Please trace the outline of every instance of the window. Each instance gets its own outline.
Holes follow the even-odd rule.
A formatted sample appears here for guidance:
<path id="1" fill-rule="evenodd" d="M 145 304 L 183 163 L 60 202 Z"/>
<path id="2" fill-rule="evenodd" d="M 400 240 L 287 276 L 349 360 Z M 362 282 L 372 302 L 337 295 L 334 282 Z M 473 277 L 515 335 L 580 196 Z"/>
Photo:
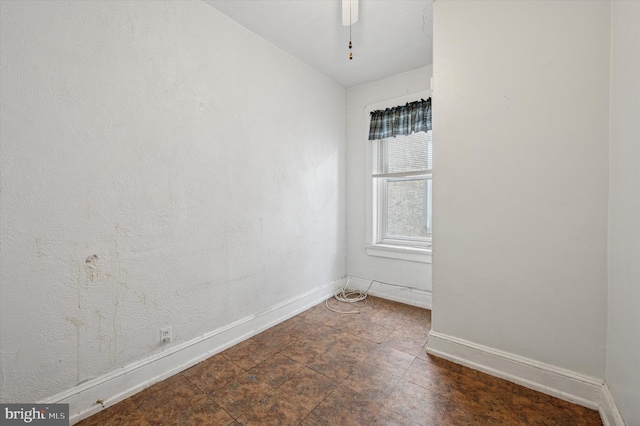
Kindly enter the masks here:
<path id="1" fill-rule="evenodd" d="M 375 244 L 421 248 L 425 249 L 431 247 L 432 218 L 431 220 L 432 192 L 432 144 L 431 131 L 421 131 L 407 135 L 401 135 L 372 141 L 371 145 L 373 197 L 376 222 L 374 232 Z"/>
<path id="2" fill-rule="evenodd" d="M 365 107 L 366 123 L 369 133 L 366 154 L 366 178 L 367 182 L 365 194 L 367 206 L 366 213 L 366 251 L 369 255 L 431 264 L 432 202 L 432 158 L 431 91 L 423 91 L 369 105 Z"/>

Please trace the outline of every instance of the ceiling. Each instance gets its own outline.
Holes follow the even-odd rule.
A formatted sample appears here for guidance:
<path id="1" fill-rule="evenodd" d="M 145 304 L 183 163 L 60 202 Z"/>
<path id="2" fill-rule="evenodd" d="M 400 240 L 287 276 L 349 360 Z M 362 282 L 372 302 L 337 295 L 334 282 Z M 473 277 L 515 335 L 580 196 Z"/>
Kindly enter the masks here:
<path id="1" fill-rule="evenodd" d="M 353 60 L 349 61 L 349 26 L 342 26 L 342 0 L 202 0 L 206 3 L 261 37 L 301 60 L 346 88 L 370 81 L 378 80 L 395 74 L 432 63 L 432 0 L 359 0 L 359 20 L 352 26 Z"/>

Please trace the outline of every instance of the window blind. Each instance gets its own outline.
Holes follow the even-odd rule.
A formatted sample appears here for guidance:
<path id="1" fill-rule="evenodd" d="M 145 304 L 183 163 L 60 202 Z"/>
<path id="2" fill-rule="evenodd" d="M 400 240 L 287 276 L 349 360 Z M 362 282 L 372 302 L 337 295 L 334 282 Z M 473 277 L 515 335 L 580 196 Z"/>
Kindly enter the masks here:
<path id="1" fill-rule="evenodd" d="M 372 152 L 372 165 L 373 177 L 404 177 L 431 173 L 432 165 L 432 131 L 425 132 L 419 132 L 404 136 L 398 136 L 372 141 L 374 145 Z"/>

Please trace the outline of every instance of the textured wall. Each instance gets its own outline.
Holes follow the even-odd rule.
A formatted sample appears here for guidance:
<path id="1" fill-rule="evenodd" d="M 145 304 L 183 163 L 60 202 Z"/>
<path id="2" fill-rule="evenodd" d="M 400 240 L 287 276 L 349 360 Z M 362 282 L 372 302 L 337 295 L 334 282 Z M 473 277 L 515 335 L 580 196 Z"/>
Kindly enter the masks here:
<path id="1" fill-rule="evenodd" d="M 2 1 L 1 6 L 1 276 L 1 401 L 36 401 L 164 350 L 159 341 L 159 329 L 171 324 L 175 343 L 186 341 L 344 275 L 344 129 L 345 90 L 200 2 L 106 2 Z"/>
<path id="2" fill-rule="evenodd" d="M 610 157 L 609 224 L 608 253 L 608 302 L 606 380 L 627 425 L 640 425 L 640 326 L 640 124 L 638 120 L 640 116 L 640 3 L 633 1 L 613 1 L 612 6 Z"/>
<path id="3" fill-rule="evenodd" d="M 609 2 L 559 2 L 449 1 L 434 2 L 434 198 L 433 329 L 438 332 L 598 378 L 604 379 L 606 325 L 609 57 Z"/>

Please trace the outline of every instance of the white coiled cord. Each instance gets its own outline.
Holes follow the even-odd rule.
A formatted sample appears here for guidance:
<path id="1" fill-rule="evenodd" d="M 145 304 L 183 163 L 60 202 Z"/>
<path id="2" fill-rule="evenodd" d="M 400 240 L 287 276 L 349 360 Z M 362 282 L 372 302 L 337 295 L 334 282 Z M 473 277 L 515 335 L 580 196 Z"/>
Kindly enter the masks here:
<path id="1" fill-rule="evenodd" d="M 333 297 L 340 302 L 346 303 L 353 304 L 364 301 L 364 303 L 356 306 L 365 306 L 367 302 L 368 292 L 372 285 L 374 281 L 372 280 L 366 291 L 353 290 L 349 291 L 347 290 L 349 283 L 350 279 L 347 279 L 345 286 L 338 289 L 335 293 Z M 325 300 L 325 304 L 328 310 L 338 313 L 347 314 L 359 314 L 359 311 L 340 311 L 329 307 L 328 302 L 329 298 Z"/>

